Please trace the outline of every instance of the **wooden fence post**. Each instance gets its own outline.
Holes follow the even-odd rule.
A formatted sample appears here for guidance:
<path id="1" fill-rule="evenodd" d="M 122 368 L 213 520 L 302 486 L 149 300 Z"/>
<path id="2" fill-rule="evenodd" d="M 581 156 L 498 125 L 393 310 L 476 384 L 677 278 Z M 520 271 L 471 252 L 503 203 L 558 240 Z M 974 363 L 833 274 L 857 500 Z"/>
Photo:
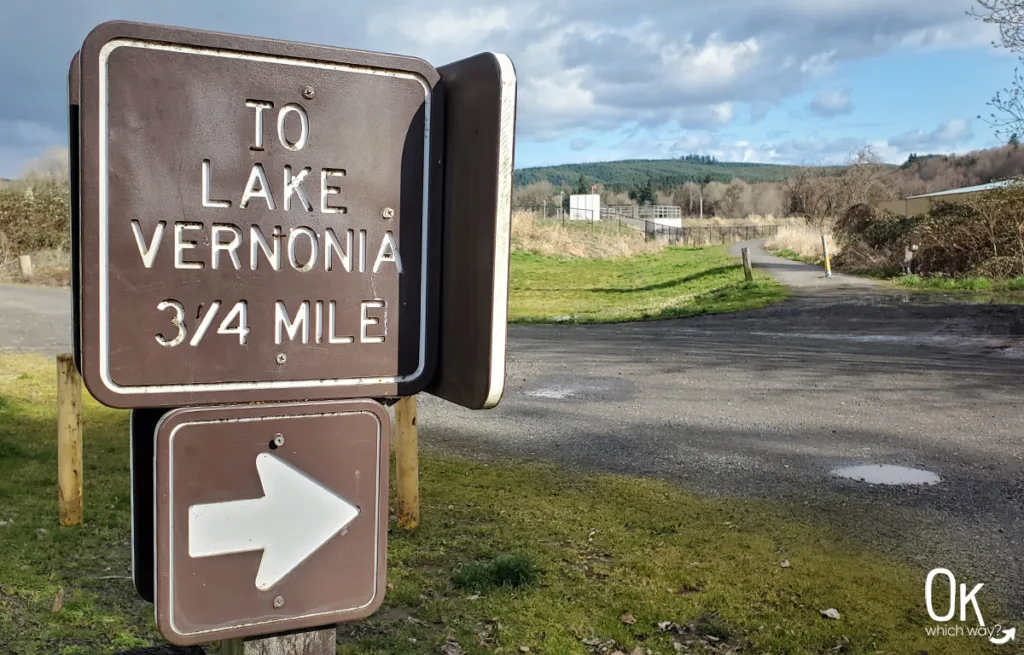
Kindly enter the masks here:
<path id="1" fill-rule="evenodd" d="M 748 283 L 753 281 L 752 269 L 749 252 L 748 248 L 745 247 L 741 249 L 744 271 L 745 279 Z"/>
<path id="2" fill-rule="evenodd" d="M 226 640 L 221 642 L 221 655 L 333 655 L 336 651 L 336 628 L 329 628 L 246 640 L 240 639 Z"/>
<path id="3" fill-rule="evenodd" d="M 69 526 L 81 523 L 83 519 L 83 474 L 82 451 L 82 380 L 75 366 L 72 355 L 63 353 L 57 357 L 57 442 L 59 509 L 59 521 L 61 525 Z"/>
<path id="4" fill-rule="evenodd" d="M 29 255 L 19 255 L 19 262 L 20 272 L 23 279 L 30 279 L 33 275 L 33 268 L 31 258 Z"/>
<path id="5" fill-rule="evenodd" d="M 399 399 L 395 406 L 395 412 L 397 428 L 396 443 L 397 518 L 399 527 L 409 530 L 415 530 L 418 526 L 420 518 L 420 509 L 418 471 L 417 398 L 414 396 Z"/>

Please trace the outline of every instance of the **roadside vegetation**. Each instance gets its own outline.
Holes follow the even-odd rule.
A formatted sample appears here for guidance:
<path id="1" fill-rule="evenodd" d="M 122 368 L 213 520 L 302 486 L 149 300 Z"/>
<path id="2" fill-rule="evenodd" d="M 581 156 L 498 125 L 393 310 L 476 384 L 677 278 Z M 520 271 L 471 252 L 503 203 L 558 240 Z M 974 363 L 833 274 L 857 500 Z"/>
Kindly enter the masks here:
<path id="1" fill-rule="evenodd" d="M 671 247 L 656 241 L 644 242 L 643 235 L 587 233 L 584 227 L 576 228 L 532 224 L 539 233 L 527 237 L 520 231 L 514 231 L 513 243 L 536 243 L 534 252 L 515 251 L 511 254 L 509 321 L 523 323 L 561 322 L 568 323 L 589 323 L 663 319 L 756 308 L 785 298 L 785 289 L 767 275 L 756 270 L 754 282 L 744 282 L 742 264 L 727 254 L 725 246 L 694 248 Z M 607 252 L 629 253 L 618 257 L 601 256 Z"/>
<path id="2" fill-rule="evenodd" d="M 369 620 L 340 626 L 339 652 L 348 655 L 418 655 L 424 653 L 582 655 L 700 653 L 987 653 L 984 639 L 927 637 L 923 590 L 924 573 L 871 550 L 843 542 L 828 527 L 792 508 L 767 502 L 699 498 L 674 485 L 619 476 L 582 474 L 550 466 L 493 461 L 486 464 L 429 452 L 421 458 L 422 524 L 416 533 L 390 529 L 388 591 L 383 608 Z M 86 396 L 84 407 L 85 523 L 63 528 L 57 522 L 54 367 L 50 358 L 0 355 L 0 553 L 0 651 L 29 655 L 109 654 L 162 642 L 154 629 L 152 606 L 138 599 L 131 582 L 128 413 L 102 407 Z M 984 604 L 986 618 L 1000 613 Z"/>

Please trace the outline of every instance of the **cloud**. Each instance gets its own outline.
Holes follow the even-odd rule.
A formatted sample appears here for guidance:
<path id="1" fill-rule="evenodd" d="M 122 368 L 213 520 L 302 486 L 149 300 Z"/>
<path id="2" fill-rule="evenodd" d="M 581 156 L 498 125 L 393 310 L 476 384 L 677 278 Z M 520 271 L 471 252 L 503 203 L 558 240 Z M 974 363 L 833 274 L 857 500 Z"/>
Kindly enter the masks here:
<path id="1" fill-rule="evenodd" d="M 22 126 L 0 133 L 0 149 L 12 153 L 25 147 L 25 132 L 49 133 L 54 138 L 39 149 L 62 143 L 66 120 L 65 84 L 68 62 L 92 25 L 117 18 L 413 55 L 439 65 L 487 50 L 509 53 L 519 73 L 519 136 L 534 141 L 558 138 L 582 129 L 605 133 L 632 125 L 670 129 L 728 128 L 741 115 L 760 120 L 787 98 L 814 86 L 844 63 L 882 55 L 892 50 L 976 47 L 993 39 L 996 28 L 964 15 L 964 0 L 740 0 L 637 0 L 632 3 L 610 0 L 437 0 L 427 8 L 418 0 L 377 0 L 371 3 L 339 3 L 334 0 L 304 0 L 300 5 L 259 0 L 179 0 L 171 4 L 128 0 L 93 0 L 63 3 L 61 12 L 48 11 L 42 3 L 14 2 L 0 16 L 0 61 L 18 63 L 0 67 L 0 122 Z"/>
<path id="2" fill-rule="evenodd" d="M 888 143 L 905 151 L 915 151 L 930 152 L 956 145 L 968 141 L 974 136 L 970 123 L 963 119 L 954 119 L 938 126 L 930 131 L 914 130 L 889 138 Z"/>
<path id="3" fill-rule="evenodd" d="M 816 96 L 806 107 L 813 114 L 823 117 L 833 117 L 850 113 L 853 107 L 849 91 L 842 91 L 835 90 L 831 91 L 825 91 Z"/>
<path id="4" fill-rule="evenodd" d="M 584 150 L 588 148 L 594 144 L 594 139 L 578 137 L 574 138 L 570 141 L 570 149 L 574 151 L 580 151 Z"/>

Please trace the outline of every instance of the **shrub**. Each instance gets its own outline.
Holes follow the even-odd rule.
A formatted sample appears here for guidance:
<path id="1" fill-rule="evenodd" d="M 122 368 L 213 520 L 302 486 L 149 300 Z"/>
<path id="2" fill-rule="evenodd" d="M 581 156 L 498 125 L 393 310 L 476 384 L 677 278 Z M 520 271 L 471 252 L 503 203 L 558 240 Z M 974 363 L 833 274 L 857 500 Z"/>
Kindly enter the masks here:
<path id="1" fill-rule="evenodd" d="M 67 184 L 59 181 L 37 180 L 11 185 L 0 189 L 0 247 L 12 255 L 24 254 L 46 249 L 68 250 L 70 237 L 69 227 L 70 198 Z"/>

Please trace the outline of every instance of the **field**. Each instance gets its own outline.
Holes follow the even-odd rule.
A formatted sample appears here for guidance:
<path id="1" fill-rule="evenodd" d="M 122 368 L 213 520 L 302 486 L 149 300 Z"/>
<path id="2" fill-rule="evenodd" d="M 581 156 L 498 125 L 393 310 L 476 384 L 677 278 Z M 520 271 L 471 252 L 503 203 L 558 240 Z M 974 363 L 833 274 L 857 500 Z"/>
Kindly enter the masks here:
<path id="1" fill-rule="evenodd" d="M 848 545 L 796 508 L 770 502 L 699 498 L 676 486 L 621 476 L 585 475 L 549 466 L 497 461 L 481 463 L 430 452 L 421 459 L 422 525 L 415 534 L 390 529 L 388 592 L 384 607 L 372 619 L 339 628 L 339 654 L 360 655 L 440 653 L 542 653 L 550 655 L 632 653 L 911 653 L 984 653 L 984 641 L 926 639 L 921 572 L 872 551 Z M 0 652 L 33 655 L 104 654 L 157 643 L 150 606 L 137 598 L 130 582 L 127 413 L 85 402 L 85 523 L 63 528 L 57 524 L 54 371 L 52 359 L 5 355 L 0 356 L 0 553 Z M 826 618 L 822 611 L 836 609 L 839 619 Z"/>
<path id="2" fill-rule="evenodd" d="M 656 252 L 614 259 L 567 258 L 519 253 L 512 254 L 509 311 L 510 323 L 558 322 L 589 323 L 664 319 L 756 308 L 785 298 L 785 289 L 767 275 L 756 270 L 754 282 L 744 282 L 742 265 L 728 255 L 723 245 L 703 248 L 665 247 Z"/>

